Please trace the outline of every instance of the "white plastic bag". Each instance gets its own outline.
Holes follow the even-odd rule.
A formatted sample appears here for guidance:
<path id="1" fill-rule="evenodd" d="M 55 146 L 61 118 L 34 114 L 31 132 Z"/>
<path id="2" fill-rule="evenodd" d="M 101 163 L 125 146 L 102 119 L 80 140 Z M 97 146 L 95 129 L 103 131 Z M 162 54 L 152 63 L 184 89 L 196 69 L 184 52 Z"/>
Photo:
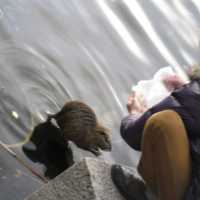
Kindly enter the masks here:
<path id="1" fill-rule="evenodd" d="M 167 76 L 171 75 L 175 75 L 176 73 L 173 69 L 172 67 L 168 66 L 166 67 L 165 67 L 156 72 L 156 73 L 151 80 L 145 80 L 139 81 L 137 85 L 135 85 L 132 87 L 132 91 L 134 91 L 144 96 L 148 108 L 149 108 L 160 102 L 162 100 L 169 95 L 170 95 L 170 91 L 168 91 L 163 82 L 163 79 Z"/>

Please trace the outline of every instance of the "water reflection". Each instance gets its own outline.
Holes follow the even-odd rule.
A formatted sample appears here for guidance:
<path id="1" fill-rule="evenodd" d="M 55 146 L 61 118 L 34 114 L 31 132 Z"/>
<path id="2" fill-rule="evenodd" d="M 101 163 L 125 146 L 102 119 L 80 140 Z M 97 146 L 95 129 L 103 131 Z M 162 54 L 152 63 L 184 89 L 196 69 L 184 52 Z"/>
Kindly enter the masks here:
<path id="1" fill-rule="evenodd" d="M 121 139 L 119 132 L 120 120 L 126 114 L 125 105 L 131 85 L 142 79 L 149 79 L 161 67 L 172 64 L 175 69 L 181 70 L 181 66 L 191 64 L 199 61 L 199 12 L 199 4 L 197 0 L 189 2 L 185 0 L 179 2 L 167 1 L 157 1 L 101 0 L 67 0 L 58 1 L 48 0 L 32 0 L 28 1 L 22 0 L 1 0 L 0 5 L 0 66 L 1 70 L 0 77 L 0 120 L 1 130 L 0 139 L 11 147 L 31 165 L 39 171 L 40 167 L 23 155 L 21 147 L 29 138 L 31 132 L 37 124 L 44 122 L 48 113 L 55 113 L 63 106 L 66 101 L 73 99 L 81 100 L 89 104 L 95 111 L 102 122 L 113 130 L 113 148 L 111 153 L 104 153 L 101 159 L 115 161 L 132 166 L 137 164 L 137 155 Z M 30 192 L 32 187 L 31 180 L 29 186 L 25 184 L 19 190 L 14 186 L 15 180 L 4 182 L 6 188 L 13 186 L 13 193 L 18 194 L 22 191 Z M 6 154 L 1 155 L 6 171 L 14 171 L 17 165 L 14 161 L 10 161 Z M 79 159 L 90 154 L 76 151 Z M 20 195 L 17 199 L 24 199 Z M 4 195 L 1 199 L 7 199 Z"/>

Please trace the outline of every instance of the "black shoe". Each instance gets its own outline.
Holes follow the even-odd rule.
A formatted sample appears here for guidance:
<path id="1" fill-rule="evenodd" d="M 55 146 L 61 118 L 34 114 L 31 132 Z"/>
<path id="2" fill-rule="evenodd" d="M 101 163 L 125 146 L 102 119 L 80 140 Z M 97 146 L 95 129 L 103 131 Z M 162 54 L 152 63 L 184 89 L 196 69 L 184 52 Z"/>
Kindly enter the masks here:
<path id="1" fill-rule="evenodd" d="M 119 191 L 126 200 L 147 200 L 145 193 L 146 188 L 144 182 L 138 178 L 135 177 L 131 172 L 124 168 L 123 168 L 119 165 L 113 165 L 111 169 L 111 176 L 114 183 Z"/>

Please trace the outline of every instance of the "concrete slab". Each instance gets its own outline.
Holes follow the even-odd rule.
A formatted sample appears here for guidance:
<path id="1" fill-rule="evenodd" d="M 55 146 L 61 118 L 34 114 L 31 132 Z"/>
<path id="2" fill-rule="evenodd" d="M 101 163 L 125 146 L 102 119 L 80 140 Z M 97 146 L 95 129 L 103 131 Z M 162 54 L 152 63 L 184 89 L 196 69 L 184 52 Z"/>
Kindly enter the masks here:
<path id="1" fill-rule="evenodd" d="M 119 193 L 115 187 L 112 181 L 110 176 L 110 172 L 111 164 L 105 162 L 101 160 L 90 158 L 84 158 L 81 162 L 77 163 L 47 184 L 27 198 L 25 199 L 28 200 L 85 200 L 125 200 Z"/>

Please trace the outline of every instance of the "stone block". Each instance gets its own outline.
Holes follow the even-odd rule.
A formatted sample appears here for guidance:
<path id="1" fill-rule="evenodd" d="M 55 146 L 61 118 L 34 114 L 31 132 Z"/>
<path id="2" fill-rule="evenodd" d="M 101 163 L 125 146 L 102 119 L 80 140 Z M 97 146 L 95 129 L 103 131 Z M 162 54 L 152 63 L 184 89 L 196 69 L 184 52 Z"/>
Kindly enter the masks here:
<path id="1" fill-rule="evenodd" d="M 77 163 L 67 170 L 52 180 L 47 184 L 43 185 L 41 189 L 37 191 L 27 198 L 25 199 L 28 200 L 84 200 L 125 200 L 119 193 L 113 183 L 111 179 L 110 172 L 111 164 L 104 162 L 104 161 L 92 158 L 84 158 L 81 162 Z"/>

